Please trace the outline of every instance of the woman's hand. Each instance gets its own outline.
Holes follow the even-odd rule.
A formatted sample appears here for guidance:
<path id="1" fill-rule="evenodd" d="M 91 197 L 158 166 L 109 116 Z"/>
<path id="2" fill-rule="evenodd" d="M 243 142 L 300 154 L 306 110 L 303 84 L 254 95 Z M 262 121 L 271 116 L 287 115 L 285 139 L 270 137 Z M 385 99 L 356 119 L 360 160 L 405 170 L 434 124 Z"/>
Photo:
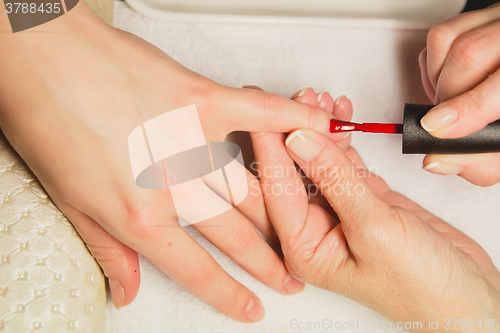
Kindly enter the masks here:
<path id="1" fill-rule="evenodd" d="M 500 274 L 488 255 L 477 243 L 455 228 L 427 211 L 399 193 L 393 192 L 383 180 L 367 170 L 354 148 L 338 146 L 327 136 L 308 129 L 293 131 L 286 140 L 284 134 L 270 133 L 253 133 L 252 138 L 258 165 L 261 183 L 269 215 L 282 245 L 286 265 L 293 276 L 300 280 L 353 299 L 396 321 L 421 321 L 425 331 L 429 320 L 439 319 L 441 329 L 445 319 L 460 319 L 489 321 L 491 331 L 498 326 L 492 324 L 500 315 Z M 310 202 L 301 178 L 293 167 L 294 161 L 321 191 L 335 213 L 330 213 L 319 205 Z"/>
<path id="2" fill-rule="evenodd" d="M 420 55 L 419 60 L 424 88 L 428 96 L 437 106 L 422 119 L 422 125 L 430 134 L 439 138 L 456 138 L 466 136 L 483 128 L 489 123 L 500 119 L 500 41 L 500 2 L 486 9 L 465 13 L 434 26 L 428 34 L 427 46 Z M 500 182 L 500 153 L 492 154 L 464 155 L 427 155 L 424 160 L 424 169 L 433 173 L 445 175 L 457 174 L 476 185 L 489 186 Z"/>
<path id="3" fill-rule="evenodd" d="M 265 313 L 257 296 L 229 276 L 208 253 L 177 224 L 177 216 L 169 190 L 143 189 L 136 185 L 131 169 L 128 148 L 128 134 L 146 121 L 169 111 L 192 104 L 196 105 L 207 142 L 223 141 L 228 133 L 239 130 L 252 131 L 288 132 L 296 128 L 309 127 L 327 133 L 331 114 L 318 108 L 300 104 L 279 96 L 259 91 L 224 87 L 187 69 L 153 46 L 134 36 L 106 25 L 81 0 L 75 8 L 60 18 L 21 34 L 0 34 L 0 123 L 6 137 L 34 172 L 53 200 L 74 225 L 110 280 L 111 293 L 116 307 L 127 305 L 134 299 L 139 287 L 139 270 L 137 253 L 141 253 L 178 283 L 225 314 L 238 320 L 248 322 L 260 320 Z M 290 277 L 282 260 L 259 234 L 252 223 L 268 238 L 276 237 L 267 216 L 258 181 L 247 171 L 249 194 L 241 204 L 221 215 L 193 225 L 199 232 L 256 278 L 283 295 L 302 291 L 304 284 Z"/>

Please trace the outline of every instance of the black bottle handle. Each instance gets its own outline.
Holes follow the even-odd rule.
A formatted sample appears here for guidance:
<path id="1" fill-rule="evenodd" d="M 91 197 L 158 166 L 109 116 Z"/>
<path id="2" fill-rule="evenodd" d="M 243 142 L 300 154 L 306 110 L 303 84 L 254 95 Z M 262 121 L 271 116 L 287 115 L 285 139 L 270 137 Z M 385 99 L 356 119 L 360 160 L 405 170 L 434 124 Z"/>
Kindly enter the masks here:
<path id="1" fill-rule="evenodd" d="M 403 154 L 472 154 L 500 152 L 500 120 L 491 123 L 484 128 L 466 137 L 454 139 L 440 139 L 431 135 L 421 127 L 420 120 L 434 105 L 405 104 L 403 130 Z"/>

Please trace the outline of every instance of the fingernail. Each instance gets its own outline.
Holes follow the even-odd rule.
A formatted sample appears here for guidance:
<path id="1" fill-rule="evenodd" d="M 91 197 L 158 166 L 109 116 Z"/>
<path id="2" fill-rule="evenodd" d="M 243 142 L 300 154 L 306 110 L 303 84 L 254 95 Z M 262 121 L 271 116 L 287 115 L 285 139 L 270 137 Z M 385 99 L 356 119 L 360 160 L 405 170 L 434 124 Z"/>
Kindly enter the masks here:
<path id="1" fill-rule="evenodd" d="M 307 87 L 293 94 L 291 98 L 293 100 L 304 95 L 305 95 L 305 93 L 309 90 L 315 91 L 311 87 Z"/>
<path id="2" fill-rule="evenodd" d="M 423 169 L 432 173 L 434 173 L 442 175 L 456 175 L 462 172 L 463 168 L 459 166 L 451 164 L 439 162 L 433 162 L 423 166 Z"/>
<path id="3" fill-rule="evenodd" d="M 305 284 L 295 279 L 294 279 L 289 273 L 285 279 L 283 286 L 287 290 L 289 294 L 295 294 L 300 292 L 304 289 L 305 285 Z"/>
<path id="4" fill-rule="evenodd" d="M 265 314 L 265 311 L 259 299 L 254 296 L 252 296 L 249 301 L 246 307 L 245 311 L 245 315 L 248 320 L 252 322 L 256 322 L 262 320 Z"/>
<path id="5" fill-rule="evenodd" d="M 458 113 L 453 109 L 449 107 L 440 107 L 438 106 L 426 114 L 421 120 L 421 125 L 426 131 L 431 132 L 436 131 L 434 130 L 440 129 L 450 124 L 458 118 Z"/>
<path id="6" fill-rule="evenodd" d="M 311 136 L 307 134 L 301 130 L 297 130 L 289 135 L 285 142 L 286 146 L 295 154 L 304 161 L 307 162 L 314 160 L 323 151 L 323 147 Z"/>
<path id="7" fill-rule="evenodd" d="M 442 101 L 440 97 L 436 94 L 435 96 L 434 103 L 436 105 L 442 104 L 441 103 Z"/>
<path id="8" fill-rule="evenodd" d="M 258 86 L 254 85 L 244 85 L 241 87 L 245 89 L 248 88 L 258 88 Z"/>
<path id="9" fill-rule="evenodd" d="M 124 304 L 125 300 L 125 292 L 123 287 L 121 283 L 117 280 L 113 279 L 109 279 L 109 284 L 110 290 L 114 304 L 117 309 L 121 308 Z"/>
<path id="10" fill-rule="evenodd" d="M 338 106 L 339 105 L 342 98 L 346 98 L 346 95 L 342 95 L 338 97 L 334 102 L 334 106 Z"/>
<path id="11" fill-rule="evenodd" d="M 327 92 L 322 92 L 318 94 L 318 102 L 321 102 L 323 95 L 325 94 L 329 95 L 329 93 Z"/>
<path id="12" fill-rule="evenodd" d="M 299 92 L 298 97 L 300 97 L 304 95 L 308 90 L 314 90 L 310 87 L 307 87 L 303 89 Z"/>

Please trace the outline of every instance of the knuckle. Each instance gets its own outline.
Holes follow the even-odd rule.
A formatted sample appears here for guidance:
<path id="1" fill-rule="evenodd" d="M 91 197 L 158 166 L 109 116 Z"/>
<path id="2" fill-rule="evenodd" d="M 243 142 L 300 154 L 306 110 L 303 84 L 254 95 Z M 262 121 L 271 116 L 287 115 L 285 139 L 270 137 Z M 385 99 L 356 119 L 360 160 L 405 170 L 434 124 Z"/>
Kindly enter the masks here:
<path id="1" fill-rule="evenodd" d="M 92 255 L 99 263 L 102 267 L 109 263 L 113 264 L 118 261 L 122 261 L 124 255 L 123 250 L 114 246 L 103 245 L 99 244 L 91 244 L 87 243 L 88 248 Z"/>
<path id="2" fill-rule="evenodd" d="M 311 248 L 311 244 L 308 242 L 304 242 L 291 247 L 286 251 L 285 256 L 287 260 L 287 265 L 288 271 L 293 278 L 303 282 L 318 285 L 318 279 L 326 273 L 321 271 L 325 268 L 324 261 L 320 260 L 315 260 L 314 258 L 315 249 Z M 331 277 L 331 274 L 326 274 Z"/>
<path id="3" fill-rule="evenodd" d="M 294 269 L 295 270 L 309 266 L 309 260 L 313 257 L 316 244 L 310 239 L 306 239 L 300 234 L 295 237 L 295 238 L 290 240 L 287 244 L 287 259 Z M 293 258 L 293 260 L 289 259 Z M 303 277 L 303 275 L 300 276 Z"/>
<path id="4" fill-rule="evenodd" d="M 228 234 L 229 249 L 229 253 L 236 256 L 245 254 L 255 249 L 257 242 L 257 234 L 254 229 L 247 226 L 238 226 L 234 227 L 229 227 Z"/>
<path id="5" fill-rule="evenodd" d="M 486 103 L 487 99 L 485 99 L 481 93 L 477 90 L 473 89 L 465 93 L 464 99 L 465 98 L 467 102 L 463 104 L 465 108 L 463 109 L 462 114 L 464 117 L 471 116 L 474 122 L 483 123 L 485 120 L 491 118 L 488 114 L 489 110 L 488 106 Z M 460 110 L 462 108 L 457 104 L 457 110 Z"/>
<path id="6" fill-rule="evenodd" d="M 242 202 L 237 205 L 237 208 L 246 212 L 253 212 L 263 208 L 263 201 L 262 192 L 258 180 L 255 179 L 249 182 L 248 194 Z"/>
<path id="7" fill-rule="evenodd" d="M 126 208 L 126 214 L 121 220 L 119 224 L 120 231 L 126 234 L 135 236 L 133 237 L 141 241 L 149 239 L 152 235 L 151 229 L 147 223 L 147 214 L 145 214 L 143 209 L 134 204 L 125 204 Z"/>
<path id="8" fill-rule="evenodd" d="M 283 101 L 281 96 L 269 93 L 264 93 L 262 100 L 262 110 L 264 118 L 271 122 L 275 121 L 279 121 L 281 116 L 281 111 L 283 107 Z"/>
<path id="9" fill-rule="evenodd" d="M 169 225 L 175 225 L 178 220 L 171 197 L 164 190 L 146 190 L 148 191 L 121 198 L 121 209 L 117 209 L 116 220 L 113 227 L 119 228 L 119 232 L 128 235 L 133 235 L 134 238 L 142 242 L 149 241 L 156 239 L 161 235 L 158 232 L 158 227 Z M 162 218 L 158 219 L 158 207 L 162 207 L 167 208 L 161 211 L 167 216 L 161 214 Z M 165 202 L 169 205 L 165 207 Z"/>
<path id="10" fill-rule="evenodd" d="M 319 110 L 315 107 L 311 106 L 308 106 L 307 111 L 307 128 L 316 128 L 316 127 L 318 120 L 318 114 Z"/>
<path id="11" fill-rule="evenodd" d="M 489 166 L 486 181 L 484 186 L 491 186 L 496 184 L 500 182 L 500 153 L 495 153 L 497 154 L 492 154 L 492 162 Z"/>
<path id="12" fill-rule="evenodd" d="M 237 286 L 237 287 L 230 291 L 228 296 L 226 300 L 222 299 L 221 301 L 224 302 L 224 305 L 231 309 L 232 308 L 245 308 L 248 301 L 246 303 L 244 295 L 246 291 L 244 287 Z"/>
<path id="13" fill-rule="evenodd" d="M 347 170 L 348 166 L 346 166 L 342 160 L 334 158 L 333 156 L 329 156 L 320 163 L 314 169 L 312 173 L 311 178 L 321 191 L 328 191 L 338 186 L 342 186 L 345 181 L 343 174 Z"/>
<path id="14" fill-rule="evenodd" d="M 473 34 L 466 34 L 461 36 L 457 39 L 453 45 L 451 55 L 455 60 L 459 63 L 463 70 L 467 71 L 471 71 L 476 70 L 484 65 L 484 63 L 486 60 L 487 53 L 482 45 L 482 37 L 478 32 Z"/>
<path id="15" fill-rule="evenodd" d="M 452 43 L 455 37 L 455 33 L 453 28 L 450 23 L 445 21 L 441 23 L 437 24 L 430 29 L 427 36 L 427 47 L 436 52 L 442 53 L 443 52 L 447 52 L 449 47 Z"/>
<path id="16" fill-rule="evenodd" d="M 207 291 L 211 289 L 215 283 L 217 278 L 217 268 L 214 264 L 210 263 L 203 263 L 194 269 L 194 272 L 189 275 L 187 281 L 187 285 L 191 287 L 191 288 L 195 288 L 199 291 Z"/>
<path id="17" fill-rule="evenodd" d="M 477 169 L 473 171 L 477 176 L 470 180 L 472 184 L 483 187 L 487 187 L 492 186 L 500 182 L 500 153 L 496 153 L 494 154 L 490 154 L 491 158 L 488 164 L 486 165 L 483 164 L 479 165 Z"/>
<path id="18" fill-rule="evenodd" d="M 485 118 L 489 118 L 487 114 L 488 110 L 486 103 L 486 99 L 484 99 L 482 94 L 477 89 L 473 89 L 466 92 L 459 97 L 451 100 L 448 102 L 451 107 L 458 111 L 460 118 L 464 119 L 468 119 L 475 122 L 483 123 Z"/>
<path id="19" fill-rule="evenodd" d="M 273 261 L 272 265 L 268 266 L 266 273 L 264 275 L 267 281 L 272 281 L 276 280 L 281 276 L 283 265 L 281 261 L 277 258 L 276 257 Z"/>

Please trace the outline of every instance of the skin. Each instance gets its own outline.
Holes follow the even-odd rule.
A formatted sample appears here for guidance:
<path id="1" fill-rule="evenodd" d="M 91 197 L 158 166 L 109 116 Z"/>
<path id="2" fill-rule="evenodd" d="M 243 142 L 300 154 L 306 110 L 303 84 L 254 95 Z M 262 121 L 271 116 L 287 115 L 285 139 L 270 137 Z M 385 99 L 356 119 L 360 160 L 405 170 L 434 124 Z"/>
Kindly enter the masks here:
<path id="1" fill-rule="evenodd" d="M 424 88 L 430 100 L 440 106 L 429 112 L 431 113 L 439 108 L 448 107 L 454 109 L 458 115 L 457 119 L 445 126 L 428 133 L 439 138 L 452 138 L 463 137 L 481 129 L 488 124 L 500 118 L 499 98 L 500 82 L 500 48 L 498 47 L 500 39 L 500 2 L 485 9 L 465 13 L 438 24 L 430 30 L 427 39 L 427 47 L 421 52 L 419 60 Z M 426 166 L 438 162 L 445 166 L 427 170 L 439 174 L 456 174 L 474 184 L 481 186 L 490 186 L 500 182 L 500 153 L 492 154 L 462 155 L 427 155 L 422 163 Z"/>
<path id="2" fill-rule="evenodd" d="M 289 132 L 297 128 L 312 128 L 338 143 L 349 153 L 349 138 L 327 134 L 328 119 L 334 116 L 342 119 L 351 117 L 352 108 L 345 98 L 337 104 L 325 93 L 318 103 L 318 96 L 310 89 L 293 97 L 298 101 L 314 96 L 317 102 L 300 104 L 265 92 L 224 87 L 187 69 L 153 46 L 134 36 L 105 25 L 81 0 L 76 8 L 58 19 L 32 29 L 25 34 L 0 34 L 0 125 L 9 141 L 34 172 L 53 200 L 74 225 L 109 278 L 114 303 L 118 307 L 130 304 L 137 294 L 140 274 L 136 253 L 143 254 L 178 283 L 228 316 L 244 322 L 259 321 L 264 315 L 264 310 L 257 296 L 226 274 L 210 255 L 176 225 L 177 217 L 168 190 L 144 190 L 135 185 L 129 164 L 127 139 L 130 132 L 145 121 L 170 110 L 196 103 L 207 141 L 223 141 L 227 134 L 239 130 L 248 131 Z M 253 225 L 271 241 L 275 236 L 265 209 L 263 197 L 255 178 L 248 172 L 250 195 L 238 207 L 214 219 L 194 225 L 201 233 L 251 274 L 278 292 L 285 294 L 297 293 L 303 289 L 303 283 L 288 277 L 287 266 L 296 277 L 306 281 L 289 250 L 289 239 L 280 235 L 288 256 L 285 264 L 257 232 Z M 318 221 L 335 215 L 331 198 L 315 195 L 310 205 L 320 213 Z M 348 292 L 353 298 L 370 305 L 370 296 L 366 287 Z M 9 30 L 5 11 L 0 11 L 0 29 Z M 487 256 L 480 251 L 477 260 L 488 266 Z M 224 228 L 203 228 L 216 223 Z M 271 214 L 278 212 L 271 203 Z M 380 303 L 381 313 L 386 304 Z M 87 59 L 94 59 L 91 67 Z"/>
<path id="3" fill-rule="evenodd" d="M 423 329 L 415 329 L 414 332 L 437 331 L 450 332 L 445 327 L 446 319 L 461 318 L 475 322 L 500 318 L 500 273 L 482 247 L 466 235 L 397 192 L 392 191 L 383 179 L 367 171 L 359 155 L 349 144 L 348 138 L 336 144 L 328 137 L 309 129 L 301 129 L 321 146 L 322 151 L 312 160 L 304 161 L 285 145 L 285 135 L 277 133 L 251 133 L 267 209 L 281 243 L 287 267 L 295 278 L 318 287 L 346 296 L 398 322 L 423 322 Z M 291 170 L 295 162 L 324 195 L 312 202 L 308 198 L 301 178 L 297 172 L 280 173 L 264 172 L 265 168 Z M 316 96 L 308 94 L 294 100 L 331 111 L 330 107 L 318 103 Z M 440 321 L 440 330 L 428 330 L 428 319 Z M 341 120 L 350 120 L 350 110 L 340 115 Z M 455 328 L 453 332 L 470 332 L 475 330 Z M 325 202 L 335 213 L 325 209 Z M 500 331 L 491 327 L 488 331 Z"/>
<path id="4" fill-rule="evenodd" d="M 165 273 L 189 291 L 228 316 L 243 322 L 253 322 L 264 318 L 264 309 L 257 296 L 227 274 L 210 255 L 177 224 L 177 217 L 169 191 L 144 189 L 135 184 L 128 153 L 128 137 L 132 130 L 146 121 L 171 110 L 190 105 L 196 105 L 207 142 L 222 141 L 232 131 L 253 131 L 288 132 L 304 126 L 328 134 L 328 124 L 333 115 L 319 108 L 294 102 L 286 98 L 261 91 L 226 87 L 190 71 L 158 49 L 137 37 L 109 26 L 102 22 L 84 2 L 80 1 L 74 9 L 57 19 L 23 33 L 0 33 L 0 125 L 8 140 L 33 171 L 55 203 L 73 224 L 108 277 L 115 306 L 120 307 L 131 303 L 138 292 L 140 277 L 137 252 L 143 254 Z M 302 291 L 304 284 L 290 277 L 282 259 L 256 230 L 260 230 L 271 244 L 276 237 L 265 209 L 262 193 L 255 177 L 247 172 L 250 195 L 236 208 L 194 226 L 200 233 L 257 279 L 279 293 L 292 294 Z M 5 11 L 0 10 L 0 30 L 10 30 Z M 215 224 L 222 227 L 210 228 Z"/>

